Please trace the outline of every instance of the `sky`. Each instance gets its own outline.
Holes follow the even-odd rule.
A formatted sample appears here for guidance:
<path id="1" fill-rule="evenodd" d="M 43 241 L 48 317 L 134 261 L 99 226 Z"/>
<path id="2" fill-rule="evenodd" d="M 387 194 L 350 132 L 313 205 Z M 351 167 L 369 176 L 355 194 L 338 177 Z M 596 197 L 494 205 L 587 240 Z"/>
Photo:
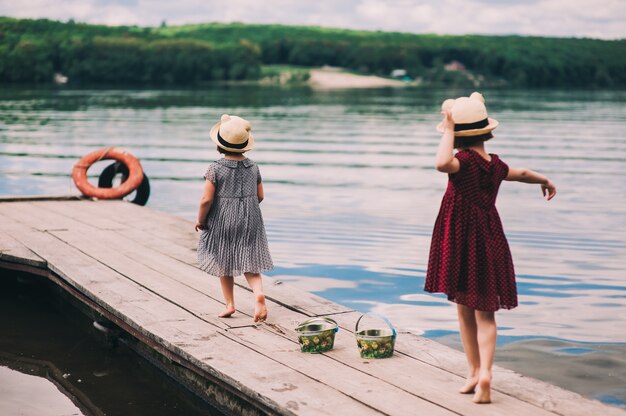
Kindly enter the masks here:
<path id="1" fill-rule="evenodd" d="M 446 34 L 513 34 L 570 37 L 588 37 L 608 39 L 626 39 L 626 0 L 426 0 L 317 0 L 313 1 L 279 0 L 30 0 L 0 0 L 0 15 L 25 18 L 47 18 L 65 21 L 71 19 L 82 22 L 121 25 L 157 26 L 164 21 L 169 25 L 216 22 L 273 23 L 320 26 L 356 29 Z"/>

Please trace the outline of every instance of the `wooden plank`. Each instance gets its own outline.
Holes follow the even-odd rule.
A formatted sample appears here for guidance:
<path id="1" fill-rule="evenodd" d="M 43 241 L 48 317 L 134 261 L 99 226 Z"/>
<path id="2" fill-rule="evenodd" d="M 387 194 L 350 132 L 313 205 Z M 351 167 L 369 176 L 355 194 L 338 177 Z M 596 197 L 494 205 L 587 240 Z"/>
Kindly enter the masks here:
<path id="1" fill-rule="evenodd" d="M 219 322 L 214 318 L 219 311 L 221 304 L 207 313 L 207 298 L 199 291 L 190 291 L 188 286 L 167 277 L 164 271 L 168 271 L 175 276 L 181 274 L 167 265 L 168 261 L 160 261 L 158 257 L 152 256 L 145 260 L 154 260 L 158 273 L 146 265 L 135 262 L 145 250 L 134 250 L 132 258 L 124 254 L 131 246 L 111 232 L 100 231 L 98 241 L 88 237 L 89 232 L 81 231 L 57 231 L 52 233 L 76 248 L 112 268 L 155 293 L 168 293 L 171 301 L 177 304 L 184 303 L 184 308 L 195 316 L 204 317 L 208 321 Z M 407 388 L 407 383 L 412 383 L 413 392 L 422 393 L 422 398 L 436 399 L 444 400 L 462 384 L 463 379 L 437 370 L 418 361 L 405 358 L 403 363 L 394 363 L 398 370 L 404 369 L 416 374 L 428 375 L 429 380 L 428 387 L 424 390 L 423 380 L 396 374 L 388 369 L 391 360 L 387 360 L 384 367 L 379 367 L 376 376 L 379 385 L 393 386 L 385 380 L 396 383 L 395 388 Z M 333 372 L 328 373 L 329 378 L 325 376 L 325 371 L 329 370 L 329 361 L 324 363 L 324 374 L 319 374 L 318 367 L 313 363 L 296 355 L 280 354 L 271 357 L 284 364 L 289 359 L 288 365 L 293 368 L 294 364 L 292 358 L 297 358 L 296 368 L 317 379 L 327 383 L 337 379 L 351 380 L 362 383 L 356 386 L 343 381 L 331 387 L 364 401 L 370 397 L 371 393 L 362 398 L 358 397 L 357 393 L 363 386 L 364 381 L 350 371 L 371 371 L 371 365 L 365 370 L 361 369 L 363 361 L 356 358 L 356 348 L 352 348 L 352 355 L 345 355 L 330 363 L 351 362 L 354 368 L 343 365 L 343 372 L 336 365 Z M 507 396 L 500 398 L 494 393 L 494 400 L 499 402 L 493 413 L 482 410 L 481 414 L 494 415 L 504 411 L 513 415 L 528 415 L 528 407 Z M 269 346 L 284 340 L 293 349 L 297 349 L 295 333 L 290 330 L 292 343 L 278 336 L 258 336 L 254 339 L 263 346 L 256 350 L 266 355 L 270 353 Z M 456 411 L 469 415 L 477 414 L 478 409 L 467 401 L 467 397 L 453 395 L 445 404 Z M 190 270 L 182 276 L 190 276 L 196 269 L 183 265 Z M 302 319 L 302 315 L 293 312 L 295 321 Z M 347 345 L 353 345 L 354 341 L 351 337 L 345 340 Z M 409 403 L 413 406 L 418 406 L 406 397 L 403 403 Z M 411 396 L 409 393 L 400 391 L 394 394 Z M 375 391 L 375 383 L 371 382 L 369 390 Z M 166 285 L 159 284 L 164 278 L 168 280 Z M 180 269 L 181 263 L 173 263 Z M 406 363 L 413 363 L 413 368 Z M 283 320 L 287 313 L 283 312 Z M 342 338 L 343 332 L 337 337 Z M 392 390 L 386 390 L 391 395 Z"/>
<path id="2" fill-rule="evenodd" d="M 5 252 L 21 261 L 32 261 L 51 270 L 141 334 L 217 380 L 222 380 L 268 408 L 288 414 L 350 414 L 379 414 L 550 415 L 581 415 L 585 414 L 624 415 L 624 411 L 498 367 L 494 368 L 493 405 L 477 406 L 471 403 L 471 396 L 456 394 L 466 371 L 464 354 L 430 340 L 410 334 L 399 334 L 394 358 L 382 360 L 364 360 L 359 357 L 352 331 L 358 313 L 269 278 L 264 279 L 270 313 L 268 323 L 251 327 L 252 303 L 244 277 L 237 277 L 236 297 L 240 306 L 235 318 L 223 320 L 214 317 L 222 308 L 219 281 L 198 269 L 195 262 L 197 236 L 190 221 L 120 201 L 23 201 L 0 203 L 0 261 Z M 293 328 L 309 315 L 332 314 L 344 329 L 337 334 L 335 351 L 320 355 L 301 355 Z"/>
<path id="3" fill-rule="evenodd" d="M 230 383 L 238 388 L 248 389 L 252 395 L 260 398 L 271 397 L 281 405 L 278 414 L 319 415 L 353 414 L 373 415 L 384 414 L 379 411 L 364 404 L 355 399 L 288 367 L 264 355 L 256 353 L 259 357 L 250 357 L 251 349 L 224 336 L 222 331 L 208 342 L 205 335 L 195 326 L 189 327 L 184 323 L 179 329 L 186 333 L 186 337 L 199 341 L 185 346 L 185 350 L 193 357 L 202 357 L 200 364 L 208 369 L 213 365 L 217 365 L 221 368 L 227 367 L 235 376 Z M 165 338 L 169 339 L 170 326 L 151 328 L 156 334 L 162 331 Z"/>
<path id="4" fill-rule="evenodd" d="M 119 246 L 120 240 L 113 232 L 100 231 L 97 240 L 89 238 L 94 230 L 86 225 L 84 230 L 58 231 L 50 231 L 53 235 L 70 244 L 80 248 L 82 253 L 93 257 L 124 275 L 131 277 L 134 281 L 137 275 L 146 279 L 139 283 L 143 286 L 148 285 L 155 292 L 180 294 L 187 301 L 185 307 L 193 311 L 194 315 L 204 313 L 203 308 L 207 302 L 193 302 L 194 297 L 198 297 L 197 292 L 187 293 L 179 287 L 158 287 L 158 281 L 164 277 L 158 275 L 152 270 L 142 265 L 138 266 L 133 259 L 119 252 L 127 248 L 127 242 L 123 242 L 122 247 Z M 437 412 L 439 408 L 427 402 L 424 402 L 432 414 L 449 414 L 449 412 Z M 192 267 L 176 262 L 178 267 L 185 267 L 199 273 L 203 273 Z M 420 399 L 415 398 L 416 402 L 410 405 L 418 407 L 417 403 L 422 403 Z M 353 389 L 349 393 L 353 396 L 358 391 Z M 314 364 L 308 364 L 308 368 L 317 368 Z M 117 250 L 110 247 L 115 241 Z M 356 370 L 345 367 L 350 371 L 359 374 Z M 272 338 L 272 334 L 266 333 L 267 338 Z M 158 267 L 162 267 L 164 262 L 159 262 Z M 355 374 L 351 374 L 349 379 L 354 379 Z M 371 397 L 369 393 L 362 397 Z M 400 392 L 408 397 L 411 397 L 405 393 Z M 305 317 L 298 315 L 299 319 Z M 134 251 L 135 257 L 138 251 Z"/>
<path id="5" fill-rule="evenodd" d="M 79 200 L 83 200 L 87 197 L 80 195 L 62 195 L 58 196 L 52 195 L 35 195 L 33 196 L 0 196 L 0 203 L 11 202 L 37 201 L 50 201 Z"/>
<path id="6" fill-rule="evenodd" d="M 360 358 L 352 330 L 356 321 L 361 313 L 351 313 L 338 315 L 334 317 L 342 326 L 344 330 L 339 332 L 339 341 L 355 346 L 349 354 L 339 350 L 328 355 L 337 355 L 337 359 L 355 366 L 368 362 L 363 371 L 382 379 L 388 380 L 395 385 L 421 397 L 425 397 L 437 403 L 445 403 L 448 408 L 464 415 L 481 415 L 498 416 L 504 414 L 522 416 L 531 414 L 547 416 L 552 413 L 537 407 L 496 391 L 492 392 L 492 406 L 476 406 L 471 400 L 472 395 L 462 395 L 457 392 L 466 378 L 412 358 L 401 353 L 400 342 L 397 343 L 396 351 L 391 358 L 379 360 L 365 360 Z M 398 341 L 402 338 L 402 334 L 398 336 Z"/>
<path id="7" fill-rule="evenodd" d="M 541 408 L 549 410 L 557 414 L 574 416 L 599 415 L 622 416 L 626 415 L 626 411 L 591 399 L 586 398 L 577 393 L 563 389 L 559 387 L 515 372 L 498 366 L 493 366 L 494 380 L 493 390 L 512 396 Z M 463 353 L 432 340 L 414 334 L 406 333 L 399 338 L 398 344 L 403 354 L 446 370 L 463 377 L 467 370 L 466 360 Z"/>
<path id="8" fill-rule="evenodd" d="M 265 293 L 267 297 L 277 303 L 289 308 L 300 312 L 309 316 L 331 315 L 340 314 L 352 311 L 353 309 L 347 307 L 333 302 L 312 293 L 302 291 L 290 284 L 284 283 L 279 280 L 268 276 L 264 276 L 265 284 Z M 235 278 L 236 283 L 242 286 L 245 286 L 245 279 L 242 275 Z"/>
<path id="9" fill-rule="evenodd" d="M 482 415 L 497 416 L 504 414 L 524 416 L 529 414 L 547 416 L 551 413 L 508 395 L 494 392 L 492 396 L 494 403 L 489 407 L 477 406 L 471 402 L 471 395 L 461 395 L 456 392 L 463 383 L 463 377 L 420 361 L 401 353 L 396 353 L 391 359 L 377 360 L 360 359 L 353 332 L 344 329 L 337 332 L 335 348 L 328 353 L 314 356 L 319 368 L 307 368 L 306 372 L 330 384 L 336 379 L 343 380 L 334 387 L 340 390 L 351 386 L 345 386 L 345 380 L 352 377 L 345 366 L 372 377 L 368 380 L 377 380 L 377 385 L 386 392 L 397 390 L 429 402 L 437 403 L 455 413 L 466 415 Z M 307 354 L 297 354 L 299 347 L 293 323 L 295 317 L 283 316 L 282 321 L 273 327 L 267 325 L 262 328 L 284 338 L 280 341 L 276 337 L 269 339 L 248 328 L 229 330 L 228 334 L 236 334 L 268 354 L 276 354 L 276 359 L 294 366 L 306 367 L 309 363 Z M 342 320 L 349 316 L 352 323 L 360 314 L 356 313 L 340 314 Z M 316 372 L 330 369 L 329 380 Z M 341 363 L 344 367 L 343 371 L 333 366 L 332 362 Z M 401 411 L 389 414 L 407 414 Z M 372 385 L 368 390 L 377 391 Z M 364 382 L 362 375 L 357 381 Z M 294 316 L 294 311 L 288 311 Z M 292 360 L 299 361 L 292 364 Z"/>
<path id="10" fill-rule="evenodd" d="M 506 414 L 513 414 L 508 407 L 512 399 L 518 402 L 527 403 L 531 408 L 520 407 L 530 414 L 541 414 L 546 411 L 562 415 L 582 416 L 591 414 L 622 415 L 626 414 L 623 410 L 580 396 L 580 395 L 532 378 L 523 376 L 512 371 L 498 366 L 493 366 L 494 379 L 492 393 L 493 406 L 499 408 L 504 402 L 507 407 Z M 467 371 L 466 359 L 463 353 L 431 340 L 410 333 L 403 333 L 398 335 L 396 343 L 396 354 L 412 359 L 455 376 L 457 381 L 446 390 L 452 393 L 461 386 Z M 362 314 L 358 313 L 351 313 L 334 316 L 342 328 L 349 332 L 353 331 L 356 320 Z"/>
<path id="11" fill-rule="evenodd" d="M 448 403 L 435 404 L 431 400 L 426 400 L 392 384 L 387 380 L 372 376 L 363 372 L 364 365 L 353 367 L 340 360 L 333 358 L 332 354 L 302 354 L 295 338 L 288 339 L 268 330 L 266 326 L 256 327 L 237 328 L 226 331 L 229 336 L 250 347 L 298 371 L 308 375 L 339 391 L 356 399 L 386 414 L 393 415 L 425 414 L 430 415 L 451 415 L 459 413 L 448 410 Z M 353 352 L 352 343 L 348 345 L 339 341 L 335 351 Z M 344 414 L 341 410 L 337 409 L 339 414 Z"/>
<path id="12" fill-rule="evenodd" d="M 78 250 L 65 244 L 50 234 L 36 231 L 20 233 L 19 240 L 44 255 L 53 271 L 93 299 L 116 313 L 119 317 L 142 333 L 192 362 L 212 375 L 226 381 L 249 396 L 284 414 L 294 410 L 299 414 L 333 414 L 337 408 L 345 409 L 348 414 L 378 414 L 380 413 L 341 393 L 254 351 L 220 334 L 220 330 L 177 306 L 137 286 L 113 270 L 96 262 Z M 106 283 L 92 290 L 96 280 Z M 323 397 L 323 401 L 310 400 L 312 396 Z M 169 324 L 173 320 L 177 321 L 175 325 Z"/>
<path id="13" fill-rule="evenodd" d="M 68 217 L 44 210 L 35 203 L 27 202 L 13 202 L 9 203 L 0 203 L 0 214 L 12 219 L 14 222 L 18 222 L 35 229 L 43 231 L 53 229 L 68 229 L 77 225 L 76 221 Z"/>
<path id="14" fill-rule="evenodd" d="M 175 298 L 168 296 L 169 301 L 175 300 L 189 306 L 201 305 L 202 309 L 211 306 L 211 310 L 199 309 L 195 311 L 200 316 L 214 318 L 223 308 L 223 303 L 220 284 L 218 279 L 205 273 L 198 268 L 165 256 L 160 253 L 126 238 L 115 231 L 107 230 L 98 230 L 96 239 L 91 237 L 93 230 L 86 227 L 81 231 L 55 231 L 51 233 L 98 261 L 115 269 L 142 286 L 159 293 L 173 293 Z M 215 322 L 228 322 L 230 326 L 238 326 L 251 323 L 252 307 L 247 317 L 251 320 L 242 323 L 236 314 L 234 319 L 217 321 Z M 252 298 L 251 293 L 236 286 L 235 291 L 236 299 L 247 297 Z"/>
<path id="15" fill-rule="evenodd" d="M 168 216 L 169 220 L 165 226 L 161 221 L 163 214 L 154 214 L 153 210 L 122 202 L 114 201 L 108 201 L 104 204 L 100 202 L 91 204 L 84 204 L 82 210 L 91 215 L 102 217 L 115 212 L 119 221 L 127 221 L 128 228 L 119 230 L 119 234 L 131 239 L 137 243 L 155 250 L 164 255 L 197 267 L 196 252 L 198 235 L 193 230 L 193 223 L 180 218 L 172 219 Z M 265 275 L 265 293 L 267 298 L 286 307 L 296 310 L 310 316 L 326 315 L 349 312 L 351 309 L 310 293 L 301 291 L 288 284 L 284 284 Z M 236 284 L 248 291 L 247 283 L 243 276 L 237 276 Z"/>
<path id="16" fill-rule="evenodd" d="M 390 414 L 457 414 L 453 406 L 446 402 L 440 402 L 437 406 L 433 406 L 434 402 L 428 398 L 424 398 L 394 384 L 394 377 L 382 378 L 372 375 L 367 372 L 368 363 L 361 360 L 357 365 L 352 365 L 339 357 L 345 354 L 358 354 L 353 341 L 346 343 L 339 332 L 337 336 L 334 350 L 324 354 L 305 354 L 300 352 L 299 344 L 295 341 L 297 337 L 293 330 L 280 337 L 268 337 L 264 332 L 273 330 L 266 326 L 259 328 L 240 328 L 227 331 L 250 345 L 264 351 L 279 360 L 319 379 L 339 390 L 355 396 L 384 412 Z M 417 368 L 406 368 L 405 371 L 413 371 Z"/>
<path id="17" fill-rule="evenodd" d="M 89 232 L 77 231 L 57 231 L 52 233 L 67 243 L 78 248 L 84 253 L 114 269 L 144 287 L 156 293 L 168 293 L 170 300 L 177 304 L 184 303 L 184 308 L 195 316 L 208 321 L 222 323 L 215 318 L 219 310 L 215 308 L 207 313 L 207 306 L 212 300 L 197 290 L 189 291 L 189 287 L 168 277 L 167 272 L 179 276 L 182 268 L 191 269 L 182 274 L 188 279 L 194 272 L 203 273 L 190 266 L 175 262 L 173 268 L 166 263 L 172 264 L 172 260 L 164 261 L 160 258 L 152 256 L 148 258 L 142 257 L 143 250 L 134 250 L 131 257 L 124 254 L 129 247 L 128 243 L 111 232 L 101 231 L 97 240 L 89 238 Z M 320 368 L 310 356 L 304 358 L 295 354 L 274 354 L 270 358 L 294 368 L 310 376 L 325 383 L 334 382 L 332 387 L 373 406 L 380 397 L 371 393 L 387 383 L 382 380 L 365 376 L 357 370 L 333 360 L 327 360 L 325 368 Z M 388 395 L 392 397 L 398 396 L 403 397 L 401 409 L 405 408 L 422 409 L 430 414 L 450 414 L 431 404 L 398 389 L 387 390 Z M 263 342 L 265 346 L 279 344 L 281 340 L 283 345 L 287 344 L 293 349 L 298 347 L 294 337 L 289 341 L 272 332 L 263 332 L 261 337 L 256 336 L 257 342 Z M 158 273 L 146 265 L 137 262 L 138 259 L 157 262 L 152 266 L 158 269 Z M 257 352 L 268 355 L 272 350 L 258 347 Z M 279 308 L 268 304 L 273 318 Z M 296 316 L 293 322 L 303 320 L 306 316 L 291 312 Z M 158 283 L 165 278 L 169 281 L 165 286 Z M 378 410 L 391 411 L 383 406 Z M 288 312 L 284 311 L 280 316 L 284 318 Z M 290 323 L 292 328 L 296 323 Z M 205 281 L 207 276 L 202 276 Z"/>
<path id="18" fill-rule="evenodd" d="M 96 239 L 91 237 L 93 230 L 85 226 L 85 230 L 71 231 L 51 231 L 50 233 L 98 261 L 116 270 L 143 287 L 156 293 L 168 293 L 168 300 L 184 306 L 198 316 L 221 327 L 235 327 L 253 324 L 252 316 L 254 303 L 250 290 L 236 286 L 234 291 L 238 313 L 230 319 L 217 319 L 216 317 L 224 307 L 219 280 L 215 277 L 208 275 L 198 268 L 162 255 L 150 248 L 142 247 L 133 241 L 122 236 L 115 230 L 99 230 Z M 267 303 L 270 310 L 270 323 L 280 316 L 284 307 L 268 298 Z M 297 313 L 290 316 L 293 318 L 292 327 L 307 318 L 307 315 Z"/>
<path id="19" fill-rule="evenodd" d="M 161 229 L 184 230 L 188 230 L 188 235 L 193 236 L 195 233 L 193 226 L 189 227 L 189 221 L 179 217 L 159 211 L 120 200 L 108 200 L 106 201 L 96 201 L 92 204 L 80 204 L 82 208 L 95 215 L 99 215 L 121 223 L 126 227 L 136 227 L 149 232 L 154 225 L 158 224 Z"/>
<path id="20" fill-rule="evenodd" d="M 124 203 L 120 201 L 116 204 L 111 204 L 113 209 L 107 216 L 90 214 L 86 209 L 88 206 L 98 204 L 98 201 L 85 200 L 78 202 L 70 200 L 68 201 L 42 201 L 31 204 L 39 209 L 45 212 L 53 212 L 72 219 L 78 222 L 92 226 L 99 229 L 120 229 L 127 228 L 126 224 L 108 218 L 114 216 L 114 208 Z"/>
<path id="21" fill-rule="evenodd" d="M 165 273 L 167 265 L 160 261 L 158 256 L 145 257 L 145 251 L 136 246 L 131 247 L 123 240 L 110 232 L 100 230 L 95 237 L 92 228 L 86 226 L 83 230 L 50 231 L 52 234 L 70 246 L 75 248 L 94 260 L 122 275 L 133 282 L 160 297 L 166 302 L 170 302 L 188 311 L 198 317 L 218 327 L 227 328 L 226 324 L 215 317 L 223 310 L 223 305 L 214 297 L 220 293 L 215 291 L 212 298 L 205 290 L 199 290 L 187 283 L 171 277 L 172 273 Z M 176 269 L 181 273 L 177 278 L 182 280 L 189 279 L 190 274 L 195 272 L 202 273 L 197 269 L 188 267 L 189 270 Z M 136 261 L 140 257 L 144 262 Z M 206 282 L 208 276 L 202 276 Z M 155 264 L 149 264 L 152 260 Z"/>
<path id="22" fill-rule="evenodd" d="M 294 290 L 286 297 L 284 293 L 277 297 L 276 294 L 268 295 L 269 298 L 278 300 L 281 303 L 294 305 L 298 306 L 298 303 L 302 297 L 298 290 Z M 187 251 L 181 250 L 179 246 L 177 250 L 180 260 L 180 253 L 184 253 L 186 262 L 195 259 L 195 253 L 191 250 Z M 306 308 L 299 308 L 304 312 L 313 315 L 320 313 L 329 313 L 328 309 L 321 308 L 317 310 L 304 307 Z M 549 394 L 544 400 L 536 400 L 532 402 L 536 405 L 549 408 L 551 401 Z M 179 228 L 175 228 L 172 230 L 175 234 L 175 241 L 183 241 L 185 240 L 184 236 L 178 234 L 177 232 Z M 463 369 L 456 373 L 461 376 L 465 373 L 464 366 L 464 359 L 461 355 L 461 368 Z M 547 390 L 542 386 L 537 389 L 531 389 L 531 391 L 535 391 L 535 390 L 544 392 Z M 266 291 L 270 292 L 270 288 L 274 288 L 275 286 L 271 284 L 266 284 L 267 289 Z M 244 278 L 239 278 L 239 284 L 245 286 Z M 171 247 L 166 247 L 161 244 L 161 249 L 171 250 Z M 178 225 L 185 224 L 177 221 Z M 190 228 L 192 224 L 189 221 L 188 224 Z M 535 395 L 531 395 L 531 397 L 539 397 Z M 284 300 L 287 298 L 291 298 L 291 300 Z M 162 239 L 166 241 L 170 239 Z M 345 311 L 337 311 L 340 313 Z M 154 231 L 160 231 L 159 229 Z M 510 373 L 514 374 L 516 373 L 508 372 Z"/>
<path id="23" fill-rule="evenodd" d="M 284 284 L 278 280 L 264 275 L 264 290 L 267 298 L 286 307 L 299 311 L 309 316 L 327 315 L 348 312 L 353 309 L 338 304 L 311 293 L 301 291 L 289 284 Z M 192 247 L 180 245 L 185 240 L 175 233 L 163 233 L 160 238 L 147 236 L 139 229 L 134 228 L 119 231 L 120 234 L 157 251 L 162 254 L 197 268 L 197 254 L 196 250 L 197 236 Z M 236 284 L 243 289 L 249 290 L 244 276 L 236 276 L 235 280 Z M 159 229 L 154 232 L 162 231 Z"/>
<path id="24" fill-rule="evenodd" d="M 0 236 L 0 260 L 17 263 L 44 269 L 46 268 L 47 262 L 18 241 L 16 240 L 7 233 L 2 233 Z M 6 217 L 0 216 L 0 221 L 4 222 L 7 221 Z"/>

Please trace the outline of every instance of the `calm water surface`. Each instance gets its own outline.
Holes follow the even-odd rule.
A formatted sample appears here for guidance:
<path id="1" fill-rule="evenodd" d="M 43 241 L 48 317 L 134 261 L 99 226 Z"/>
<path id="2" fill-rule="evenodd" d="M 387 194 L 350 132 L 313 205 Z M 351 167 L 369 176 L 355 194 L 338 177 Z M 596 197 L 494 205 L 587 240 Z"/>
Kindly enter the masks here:
<path id="1" fill-rule="evenodd" d="M 62 290 L 42 277 L 0 272 L 2 287 L 0 294 L 0 317 L 11 317 L 0 321 L 0 416 L 58 416 L 151 415 L 219 416 L 223 415 L 167 377 L 146 360 L 140 359 L 127 345 L 123 339 L 107 337 L 94 328 L 92 321 L 72 306 L 59 294 Z"/>
<path id="2" fill-rule="evenodd" d="M 402 89 L 320 92 L 303 89 L 224 87 L 202 90 L 4 90 L 0 94 L 0 194 L 64 194 L 77 192 L 70 179 L 71 166 L 81 155 L 104 146 L 122 146 L 139 157 L 151 181 L 152 193 L 148 206 L 194 220 L 206 164 L 218 157 L 207 132 L 223 112 L 241 115 L 252 121 L 258 147 L 248 155 L 261 165 L 267 195 L 262 207 L 276 269 L 271 275 L 362 311 L 373 310 L 387 315 L 398 327 L 418 332 L 458 348 L 459 344 L 455 308 L 442 297 L 422 292 L 431 231 L 448 178 L 432 169 L 439 137 L 434 130 L 441 100 L 472 91 Z M 487 147 L 511 166 L 532 168 L 549 176 L 557 184 L 558 197 L 547 204 L 536 185 L 503 183 L 497 204 L 510 242 L 517 273 L 520 307 L 497 314 L 500 345 L 497 360 L 502 365 L 619 406 L 626 405 L 626 91 L 522 91 L 483 91 L 491 114 L 502 123 Z"/>

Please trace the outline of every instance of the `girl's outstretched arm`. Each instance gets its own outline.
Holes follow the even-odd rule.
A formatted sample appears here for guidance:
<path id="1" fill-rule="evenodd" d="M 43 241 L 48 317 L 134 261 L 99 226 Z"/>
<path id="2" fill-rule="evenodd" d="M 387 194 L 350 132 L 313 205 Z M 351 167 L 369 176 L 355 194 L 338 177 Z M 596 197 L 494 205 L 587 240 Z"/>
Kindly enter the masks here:
<path id="1" fill-rule="evenodd" d="M 534 184 L 540 184 L 543 195 L 546 197 L 549 202 L 556 194 L 556 187 L 547 177 L 531 170 L 524 168 L 510 168 L 505 180 L 510 181 L 515 181 Z"/>
<path id="2" fill-rule="evenodd" d="M 197 223 L 195 226 L 196 231 L 204 229 L 205 227 L 204 223 L 211 207 L 213 201 L 215 190 L 215 185 L 209 180 L 205 180 L 205 184 L 203 194 L 201 198 L 199 207 Z"/>
<path id="3" fill-rule="evenodd" d="M 460 164 L 459 160 L 455 158 L 453 153 L 454 143 L 454 122 L 451 114 L 449 110 L 445 109 L 441 112 L 443 115 L 443 124 L 444 130 L 437 153 L 435 166 L 438 171 L 446 173 L 457 173 L 460 169 Z"/>

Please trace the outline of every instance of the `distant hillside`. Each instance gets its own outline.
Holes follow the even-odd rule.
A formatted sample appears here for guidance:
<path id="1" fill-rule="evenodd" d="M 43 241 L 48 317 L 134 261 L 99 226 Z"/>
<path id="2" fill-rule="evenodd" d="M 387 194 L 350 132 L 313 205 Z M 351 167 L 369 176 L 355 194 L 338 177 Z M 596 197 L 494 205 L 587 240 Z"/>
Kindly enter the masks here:
<path id="1" fill-rule="evenodd" d="M 207 24 L 152 28 L 132 27 L 116 27 L 38 20 L 0 18 L 0 82 L 48 82 L 56 71 L 68 76 L 73 82 L 130 84 L 181 84 L 220 80 L 256 79 L 260 76 L 262 64 L 283 64 L 303 66 L 338 66 L 357 71 L 388 76 L 393 69 L 405 69 L 410 78 L 421 78 L 425 84 L 492 84 L 531 87 L 626 87 L 626 40 L 610 41 L 589 39 L 553 38 L 517 36 L 446 36 L 362 31 L 279 25 Z"/>

